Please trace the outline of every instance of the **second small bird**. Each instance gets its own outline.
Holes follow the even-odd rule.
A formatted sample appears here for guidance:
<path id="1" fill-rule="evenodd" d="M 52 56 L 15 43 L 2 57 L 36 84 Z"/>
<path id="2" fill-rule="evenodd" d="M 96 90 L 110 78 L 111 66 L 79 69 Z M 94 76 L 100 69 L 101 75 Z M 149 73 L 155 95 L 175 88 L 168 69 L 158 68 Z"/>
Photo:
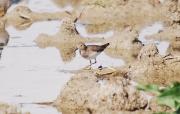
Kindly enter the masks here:
<path id="1" fill-rule="evenodd" d="M 77 45 L 77 49 L 79 49 L 79 52 L 82 57 L 89 60 L 90 62 L 90 66 L 93 64 L 94 64 L 98 61 L 96 61 L 96 57 L 102 52 L 103 52 L 106 47 L 109 46 L 109 43 L 107 43 L 103 45 L 85 45 L 84 43 L 80 43 Z M 92 63 L 91 59 L 92 60 L 93 58 L 95 61 L 96 62 Z"/>

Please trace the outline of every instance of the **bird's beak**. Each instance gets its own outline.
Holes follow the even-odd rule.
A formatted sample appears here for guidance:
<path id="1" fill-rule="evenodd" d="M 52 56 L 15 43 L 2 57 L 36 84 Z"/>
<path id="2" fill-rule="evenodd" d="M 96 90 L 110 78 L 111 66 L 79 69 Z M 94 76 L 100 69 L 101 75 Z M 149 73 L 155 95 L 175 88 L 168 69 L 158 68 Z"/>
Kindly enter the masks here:
<path id="1" fill-rule="evenodd" d="M 79 48 L 75 48 L 75 51 L 79 50 L 77 49 Z"/>

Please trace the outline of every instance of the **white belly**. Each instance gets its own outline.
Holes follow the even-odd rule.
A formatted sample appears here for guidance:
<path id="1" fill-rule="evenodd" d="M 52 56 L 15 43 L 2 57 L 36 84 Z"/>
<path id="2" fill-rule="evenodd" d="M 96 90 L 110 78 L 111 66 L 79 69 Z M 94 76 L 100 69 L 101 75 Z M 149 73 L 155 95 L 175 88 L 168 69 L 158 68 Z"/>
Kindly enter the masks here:
<path id="1" fill-rule="evenodd" d="M 5 39 L 0 38 L 0 43 L 6 44 L 7 40 Z"/>
<path id="2" fill-rule="evenodd" d="M 88 59 L 95 59 L 100 53 L 101 52 L 96 53 L 98 52 L 93 52 L 90 54 L 89 55 Z"/>

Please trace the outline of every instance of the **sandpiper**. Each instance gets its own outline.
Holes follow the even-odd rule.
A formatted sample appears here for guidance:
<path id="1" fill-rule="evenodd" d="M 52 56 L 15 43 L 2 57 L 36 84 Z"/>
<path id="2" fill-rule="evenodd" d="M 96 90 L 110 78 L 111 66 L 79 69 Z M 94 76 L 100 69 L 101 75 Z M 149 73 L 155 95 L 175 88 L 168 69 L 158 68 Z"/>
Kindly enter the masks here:
<path id="1" fill-rule="evenodd" d="M 79 52 L 82 57 L 89 60 L 90 62 L 90 66 L 96 63 L 97 61 L 96 62 L 96 57 L 102 52 L 103 52 L 106 47 L 109 46 L 109 43 L 107 43 L 103 45 L 85 45 L 84 43 L 80 43 L 77 45 L 77 49 L 79 49 Z M 93 64 L 91 60 L 94 59 L 95 61 Z"/>

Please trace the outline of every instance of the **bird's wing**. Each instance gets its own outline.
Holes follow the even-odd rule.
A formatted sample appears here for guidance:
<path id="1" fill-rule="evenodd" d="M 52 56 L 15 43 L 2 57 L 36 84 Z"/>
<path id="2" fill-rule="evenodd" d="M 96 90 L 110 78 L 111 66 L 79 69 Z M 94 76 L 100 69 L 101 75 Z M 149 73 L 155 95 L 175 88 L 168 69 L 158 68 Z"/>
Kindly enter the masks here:
<path id="1" fill-rule="evenodd" d="M 109 44 L 109 43 L 105 44 L 100 46 L 101 45 L 89 45 L 87 46 L 89 50 L 100 52 L 104 50 Z"/>
<path id="2" fill-rule="evenodd" d="M 87 47 L 88 52 L 89 51 L 93 51 L 100 52 L 104 50 L 105 49 L 100 46 L 96 45 L 90 45 L 88 46 Z"/>

